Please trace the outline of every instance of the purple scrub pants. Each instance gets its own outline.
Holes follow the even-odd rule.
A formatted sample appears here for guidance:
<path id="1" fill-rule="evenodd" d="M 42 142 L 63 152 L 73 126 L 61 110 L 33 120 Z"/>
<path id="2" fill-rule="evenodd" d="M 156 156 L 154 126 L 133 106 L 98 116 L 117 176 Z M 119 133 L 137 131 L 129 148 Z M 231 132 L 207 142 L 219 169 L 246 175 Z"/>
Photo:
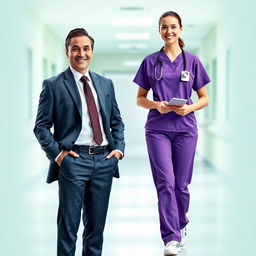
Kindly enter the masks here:
<path id="1" fill-rule="evenodd" d="M 189 197 L 188 185 L 191 181 L 195 152 L 197 141 L 197 130 L 192 130 L 188 132 L 176 132 L 160 131 L 146 130 L 146 138 L 148 151 L 154 182 L 157 190 L 158 198 L 158 206 L 160 221 L 161 236 L 165 244 L 173 240 L 180 242 L 181 240 L 181 235 L 180 230 L 186 226 L 188 222 L 188 218 L 186 216 L 189 206 Z"/>

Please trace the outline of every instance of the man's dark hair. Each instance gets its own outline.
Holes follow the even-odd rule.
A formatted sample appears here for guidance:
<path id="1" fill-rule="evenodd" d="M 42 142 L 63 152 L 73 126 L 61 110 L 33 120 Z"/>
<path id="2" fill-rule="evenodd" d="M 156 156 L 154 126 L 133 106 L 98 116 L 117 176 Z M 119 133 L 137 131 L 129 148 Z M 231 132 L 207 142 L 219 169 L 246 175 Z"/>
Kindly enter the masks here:
<path id="1" fill-rule="evenodd" d="M 86 36 L 90 39 L 91 43 L 92 51 L 94 47 L 94 40 L 88 33 L 85 29 L 81 28 L 77 28 L 72 30 L 71 30 L 67 36 L 65 42 L 65 47 L 67 51 L 68 49 L 68 48 L 71 38 L 81 36 Z"/>

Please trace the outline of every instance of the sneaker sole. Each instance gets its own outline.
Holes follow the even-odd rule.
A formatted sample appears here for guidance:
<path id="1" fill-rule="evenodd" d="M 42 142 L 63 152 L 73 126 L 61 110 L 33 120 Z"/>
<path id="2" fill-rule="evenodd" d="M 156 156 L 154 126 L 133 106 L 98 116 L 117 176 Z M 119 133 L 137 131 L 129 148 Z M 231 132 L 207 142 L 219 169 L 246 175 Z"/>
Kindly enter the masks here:
<path id="1" fill-rule="evenodd" d="M 176 253 L 164 253 L 165 256 L 176 255 L 178 255 L 182 250 L 181 249 Z"/>

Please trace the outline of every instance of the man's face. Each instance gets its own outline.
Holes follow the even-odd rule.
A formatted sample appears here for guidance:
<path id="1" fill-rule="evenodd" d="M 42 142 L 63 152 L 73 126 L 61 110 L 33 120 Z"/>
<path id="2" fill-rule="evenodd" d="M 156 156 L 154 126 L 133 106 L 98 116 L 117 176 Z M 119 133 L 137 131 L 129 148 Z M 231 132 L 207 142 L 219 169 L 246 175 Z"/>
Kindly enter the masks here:
<path id="1" fill-rule="evenodd" d="M 91 61 L 93 54 L 92 48 L 91 45 L 91 40 L 86 36 L 77 36 L 79 37 L 74 37 L 70 40 L 68 48 L 66 51 L 67 58 L 69 59 L 70 63 L 71 66 L 80 73 L 83 74 L 86 72 Z"/>

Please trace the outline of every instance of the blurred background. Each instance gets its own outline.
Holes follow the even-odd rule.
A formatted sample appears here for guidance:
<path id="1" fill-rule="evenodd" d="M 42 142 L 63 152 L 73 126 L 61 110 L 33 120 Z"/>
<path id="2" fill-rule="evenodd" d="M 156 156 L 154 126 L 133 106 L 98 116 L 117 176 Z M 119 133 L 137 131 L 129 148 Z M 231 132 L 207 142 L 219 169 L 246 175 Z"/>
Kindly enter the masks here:
<path id="1" fill-rule="evenodd" d="M 121 113 L 126 126 L 126 157 L 120 162 L 121 178 L 114 181 L 105 231 L 103 256 L 132 255 L 143 255 L 153 256 L 162 255 L 163 246 L 160 236 L 156 194 L 148 161 L 144 138 L 144 127 L 147 111 L 136 106 L 135 101 L 137 87 L 132 81 L 139 64 L 145 56 L 160 49 L 162 44 L 158 31 L 158 19 L 163 12 L 170 10 L 176 11 L 182 17 L 184 29 L 182 35 L 186 45 L 185 49 L 199 56 L 213 81 L 207 86 L 211 102 L 207 108 L 197 112 L 199 136 L 193 179 L 190 186 L 191 200 L 188 229 L 189 243 L 180 255 L 196 256 L 227 255 L 254 255 L 256 238 L 255 215 L 255 190 L 256 169 L 253 160 L 255 156 L 255 109 L 254 105 L 256 92 L 254 60 L 256 56 L 254 46 L 256 42 L 255 3 L 251 0 L 240 1 L 218 0 L 185 0 L 181 2 L 169 0 L 120 0 L 92 1 L 82 0 L 66 1 L 49 0 L 19 1 L 10 0 L 1 3 L 0 29 L 0 109 L 1 117 L 0 220 L 0 241 L 1 255 L 6 256 L 22 255 L 31 256 L 56 255 L 56 221 L 58 201 L 58 188 L 56 182 L 50 185 L 45 183 L 48 161 L 32 133 L 43 79 L 56 75 L 68 67 L 64 46 L 65 37 L 72 28 L 83 27 L 95 38 L 94 56 L 90 69 L 113 80 Z M 81 254 L 81 228 L 78 236 L 76 256 Z"/>

